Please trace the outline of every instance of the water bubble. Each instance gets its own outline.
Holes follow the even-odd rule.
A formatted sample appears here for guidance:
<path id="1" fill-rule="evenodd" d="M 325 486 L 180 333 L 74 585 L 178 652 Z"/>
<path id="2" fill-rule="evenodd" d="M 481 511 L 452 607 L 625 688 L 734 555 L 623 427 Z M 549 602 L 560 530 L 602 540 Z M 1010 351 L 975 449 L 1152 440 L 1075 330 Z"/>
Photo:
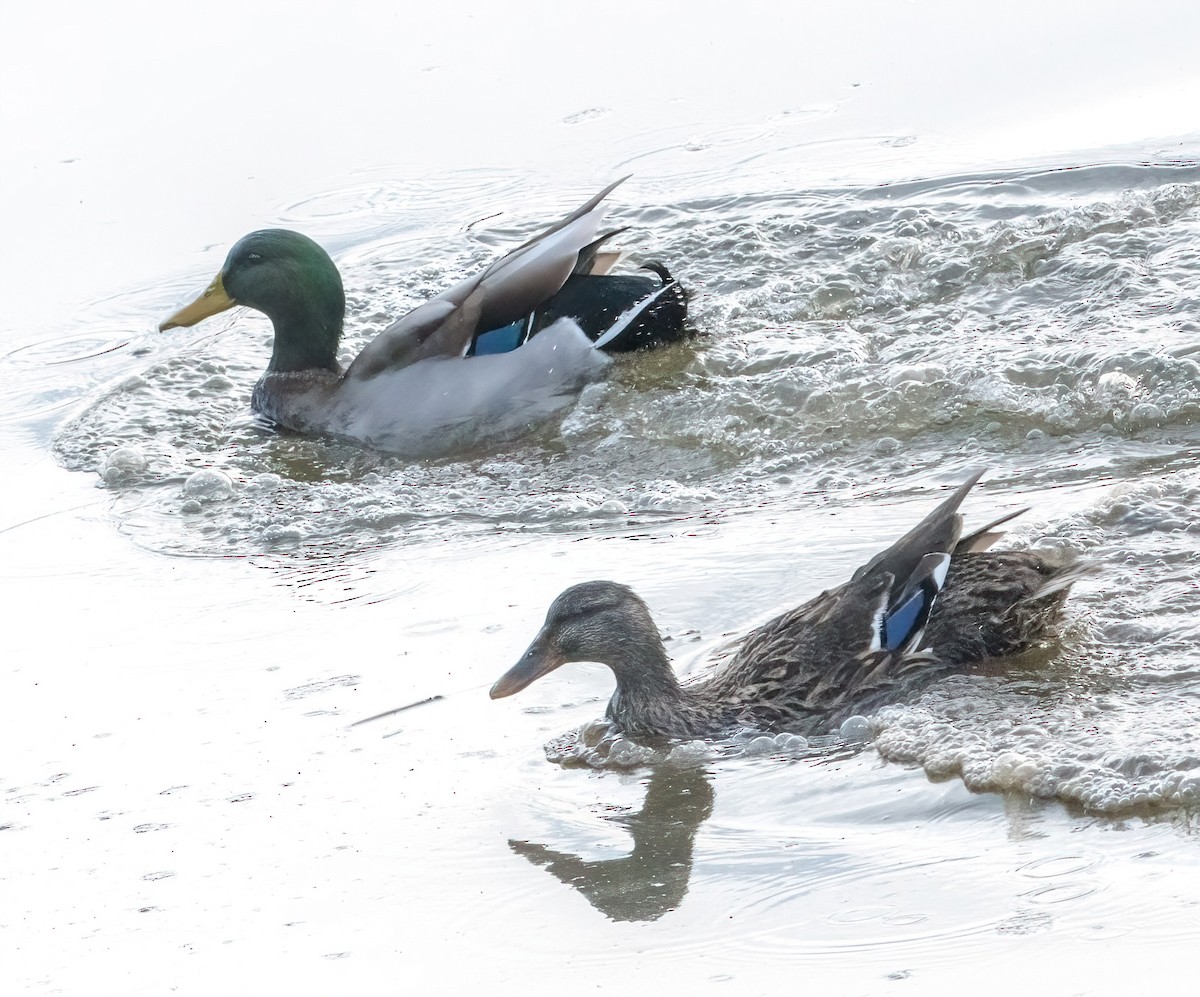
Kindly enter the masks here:
<path id="1" fill-rule="evenodd" d="M 183 486 L 183 496 L 202 502 L 223 501 L 233 497 L 234 487 L 232 479 L 225 473 L 216 469 L 206 468 L 197 471 L 188 477 Z"/>
<path id="2" fill-rule="evenodd" d="M 622 737 L 617 737 L 612 742 L 609 749 L 609 760 L 611 764 L 620 767 L 634 767 L 655 761 L 660 760 L 660 753 L 654 749 L 626 739 Z"/>
<path id="3" fill-rule="evenodd" d="M 1018 752 L 1010 751 L 1001 754 L 991 764 L 991 778 L 996 786 L 1001 789 L 1012 789 L 1019 788 L 1028 782 L 1037 772 L 1037 765 Z"/>
<path id="4" fill-rule="evenodd" d="M 145 470 L 147 465 L 146 459 L 142 453 L 133 447 L 121 446 L 109 452 L 104 458 L 100 472 L 106 483 L 110 485 L 123 483 L 141 476 Z"/>
<path id="5" fill-rule="evenodd" d="M 253 493 L 264 494 L 272 492 L 278 489 L 282 483 L 282 477 L 278 474 L 269 472 L 265 472 L 256 475 L 247 483 L 246 488 Z"/>
<path id="6" fill-rule="evenodd" d="M 805 751 L 808 747 L 808 740 L 802 736 L 790 733 L 781 733 L 775 736 L 774 741 L 776 750 L 788 754 L 797 754 Z"/>
<path id="7" fill-rule="evenodd" d="M 763 735 L 755 737 L 746 744 L 744 749 L 744 753 L 749 756 L 758 756 L 770 754 L 776 751 L 776 745 L 774 737 Z"/>
<path id="8" fill-rule="evenodd" d="M 870 736 L 870 722 L 863 716 L 856 715 L 850 717 L 843 722 L 839 730 L 839 737 L 844 741 L 854 743 L 862 742 L 868 740 Z"/>
<path id="9" fill-rule="evenodd" d="M 684 766 L 695 765 L 712 759 L 716 753 L 713 747 L 703 740 L 694 740 L 676 745 L 667 757 L 669 763 Z"/>
<path id="10" fill-rule="evenodd" d="M 264 541 L 273 544 L 293 543 L 300 542 L 304 536 L 302 529 L 294 524 L 286 524 L 272 523 L 262 531 L 262 537 Z"/>
<path id="11" fill-rule="evenodd" d="M 1155 404 L 1147 402 L 1143 402 L 1133 407 L 1130 413 L 1130 420 L 1138 425 L 1144 426 L 1160 424 L 1165 421 L 1166 416 L 1162 408 Z"/>

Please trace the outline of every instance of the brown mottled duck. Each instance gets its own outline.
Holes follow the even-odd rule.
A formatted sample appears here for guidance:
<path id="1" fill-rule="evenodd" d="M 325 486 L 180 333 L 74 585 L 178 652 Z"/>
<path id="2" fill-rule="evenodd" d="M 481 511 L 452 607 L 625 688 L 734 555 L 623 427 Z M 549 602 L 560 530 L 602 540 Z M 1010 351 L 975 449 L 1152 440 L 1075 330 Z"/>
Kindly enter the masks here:
<path id="1" fill-rule="evenodd" d="M 847 717 L 870 711 L 944 675 L 1027 650 L 1054 630 L 1071 586 L 1088 567 L 1063 555 L 1021 550 L 989 551 L 1001 534 L 994 529 L 1025 510 L 1010 513 L 963 538 L 959 506 L 983 472 L 975 474 L 902 538 L 854 572 L 850 580 L 775 618 L 749 633 L 726 664 L 710 676 L 682 684 L 674 673 L 660 635 L 644 602 L 629 587 L 610 581 L 590 581 L 568 588 L 551 603 L 544 625 L 520 660 L 491 688 L 491 698 L 510 696 L 568 661 L 598 661 L 610 666 L 618 684 L 606 711 L 611 724 L 634 739 L 722 737 L 738 728 L 816 733 L 826 731 Z"/>

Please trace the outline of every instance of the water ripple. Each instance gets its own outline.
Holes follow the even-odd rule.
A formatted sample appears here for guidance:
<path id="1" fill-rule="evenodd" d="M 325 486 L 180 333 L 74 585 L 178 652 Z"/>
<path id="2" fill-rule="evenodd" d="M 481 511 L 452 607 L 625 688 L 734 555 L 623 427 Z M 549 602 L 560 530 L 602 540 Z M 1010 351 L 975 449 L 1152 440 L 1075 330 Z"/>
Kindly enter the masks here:
<path id="1" fill-rule="evenodd" d="M 979 465 L 990 465 L 989 497 L 1037 507 L 1014 528 L 1013 540 L 1084 552 L 1102 564 L 1103 581 L 1078 585 L 1064 642 L 1006 670 L 955 680 L 877 717 L 875 748 L 886 758 L 920 765 L 933 778 L 959 777 L 972 789 L 1056 799 L 1102 813 L 1200 807 L 1195 753 L 1187 740 L 1200 667 L 1197 453 L 1200 449 L 1200 286 L 1200 166 L 1103 163 L 941 177 L 903 184 L 726 194 L 610 211 L 631 246 L 667 261 L 696 293 L 692 313 L 702 335 L 691 344 L 624 359 L 606 382 L 588 387 L 565 419 L 497 451 L 413 463 L 351 444 L 279 435 L 248 415 L 247 398 L 269 351 L 270 329 L 261 317 L 237 313 L 193 340 L 158 340 L 101 358 L 108 384 L 59 429 L 54 449 L 65 466 L 98 476 L 126 535 L 150 549 L 187 556 L 258 557 L 295 566 L 308 591 L 343 598 L 372 572 L 370 552 L 400 545 L 427 552 L 450 535 L 464 542 L 524 534 L 650 538 L 727 528 L 734 520 L 819 512 L 845 519 L 858 504 L 921 498 Z M 496 201 L 509 215 L 485 218 L 483 173 L 453 211 L 444 192 L 373 176 L 287 210 L 300 223 L 334 216 L 364 231 L 340 250 L 349 303 L 346 360 L 396 315 L 524 237 L 536 223 L 517 177 L 502 181 Z M 81 365 L 122 338 L 107 327 L 50 350 L 28 347 L 15 363 Z M 794 540 L 763 519 L 757 547 L 808 550 L 811 538 Z M 188 486 L 199 471 L 225 483 L 216 491 Z M 860 523 L 828 542 L 848 542 Z"/>

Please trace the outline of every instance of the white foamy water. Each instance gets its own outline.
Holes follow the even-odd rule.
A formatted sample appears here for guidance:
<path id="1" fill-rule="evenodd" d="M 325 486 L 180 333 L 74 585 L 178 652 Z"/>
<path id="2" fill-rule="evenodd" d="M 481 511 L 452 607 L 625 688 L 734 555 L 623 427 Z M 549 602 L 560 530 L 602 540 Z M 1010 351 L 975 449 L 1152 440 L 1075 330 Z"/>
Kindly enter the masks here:
<path id="1" fill-rule="evenodd" d="M 1137 990 L 1151 967 L 1186 958 L 1195 937 L 1200 486 L 1200 273 L 1194 13 L 1145 8 L 1134 32 L 1126 5 L 1094 4 L 1086 16 L 1027 3 L 972 17 L 956 5 L 796 9 L 662 4 L 568 11 L 523 1 L 487 9 L 389 13 L 367 4 L 303 4 L 291 15 L 222 3 L 184 24 L 158 8 L 22 7 L 9 18 L 10 56 L 0 68 L 6 309 L 0 321 L 0 576 L 9 621 L 0 685 L 0 990 L 36 994 L 239 990 L 528 993 L 530 987 L 774 992 L 798 979 L 831 992 L 958 991 L 987 969 L 995 989 Z M 395 317 L 506 251 L 610 180 L 632 171 L 607 213 L 636 262 L 660 258 L 691 291 L 696 339 L 653 354 L 622 358 L 553 417 L 497 443 L 415 460 L 350 443 L 277 434 L 250 414 L 247 399 L 270 351 L 270 325 L 243 309 L 164 335 L 156 323 L 205 285 L 240 235 L 271 224 L 299 228 L 329 247 L 348 289 L 346 361 Z M 560 589 L 593 576 L 627 582 L 646 598 L 684 675 L 702 674 L 741 632 L 839 582 L 979 466 L 992 468 L 965 506 L 968 525 L 1028 505 L 1005 542 L 1074 551 L 1100 567 L 1074 589 L 1061 638 L 1027 657 L 938 683 L 849 727 L 806 738 L 771 732 L 647 749 L 595 726 L 613 686 L 606 668 L 574 664 L 495 704 L 485 690 L 522 652 Z M 421 704 L 359 727 L 353 721 L 408 703 Z"/>

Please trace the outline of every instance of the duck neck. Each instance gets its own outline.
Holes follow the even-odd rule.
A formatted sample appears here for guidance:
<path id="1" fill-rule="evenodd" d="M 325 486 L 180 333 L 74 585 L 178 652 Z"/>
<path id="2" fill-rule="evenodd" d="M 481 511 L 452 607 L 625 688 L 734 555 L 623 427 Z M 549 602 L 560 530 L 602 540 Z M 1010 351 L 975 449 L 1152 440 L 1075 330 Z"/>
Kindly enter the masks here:
<path id="1" fill-rule="evenodd" d="M 269 313 L 274 329 L 273 351 L 267 370 L 274 373 L 288 373 L 313 370 L 325 370 L 337 373 L 339 369 L 336 353 L 342 330 L 344 304 L 340 303 L 299 300 L 285 308 L 274 309 Z"/>
<path id="2" fill-rule="evenodd" d="M 662 643 L 658 641 L 626 648 L 621 661 L 613 666 L 617 681 L 617 688 L 608 705 L 607 716 L 628 735 L 635 737 L 684 736 L 692 733 L 690 702 L 688 693 L 678 682 Z"/>

